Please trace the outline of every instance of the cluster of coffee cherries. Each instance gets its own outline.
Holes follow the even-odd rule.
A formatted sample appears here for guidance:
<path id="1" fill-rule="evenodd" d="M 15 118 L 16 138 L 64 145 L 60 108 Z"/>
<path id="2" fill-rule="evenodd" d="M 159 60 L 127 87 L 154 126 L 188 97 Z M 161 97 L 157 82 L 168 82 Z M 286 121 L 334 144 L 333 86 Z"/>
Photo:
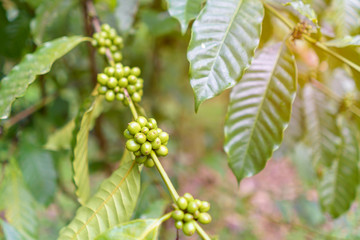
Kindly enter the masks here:
<path id="1" fill-rule="evenodd" d="M 190 193 L 186 193 L 177 200 L 177 204 L 173 207 L 176 209 L 172 212 L 172 217 L 175 221 L 175 227 L 178 229 L 182 229 L 185 235 L 190 236 L 194 234 L 196 230 L 195 221 L 197 221 L 202 224 L 206 224 L 210 223 L 212 219 L 209 213 L 207 213 L 210 209 L 210 203 L 206 201 L 202 201 L 198 199 L 194 199 Z"/>
<path id="2" fill-rule="evenodd" d="M 133 102 L 140 102 L 143 94 L 143 79 L 137 77 L 141 74 L 140 68 L 136 67 L 131 68 L 128 66 L 124 67 L 121 63 L 117 63 L 114 67 L 106 67 L 103 73 L 98 74 L 97 80 L 100 85 L 98 89 L 98 94 L 105 95 L 105 99 L 110 102 L 116 99 L 122 101 L 125 106 L 129 104 L 128 100 L 125 95 L 124 90 L 126 89 Z"/>
<path id="3" fill-rule="evenodd" d="M 123 39 L 119 36 L 114 28 L 112 28 L 107 24 L 103 24 L 101 27 L 101 31 L 99 32 L 94 33 L 93 36 L 92 45 L 98 49 L 99 54 L 104 55 L 105 55 L 107 47 L 109 49 L 112 57 L 115 62 L 120 62 L 122 59 L 122 55 L 120 51 L 123 47 Z"/>
<path id="4" fill-rule="evenodd" d="M 155 119 L 151 118 L 147 119 L 143 116 L 139 116 L 136 120 L 129 123 L 127 128 L 124 132 L 124 136 L 128 139 L 126 143 L 126 147 L 129 151 L 134 152 L 136 162 L 139 164 L 143 164 L 148 167 L 154 167 L 154 162 L 150 155 L 153 150 L 158 156 L 165 156 L 168 154 L 168 150 L 166 146 L 168 142 L 169 138 L 168 134 L 157 127 L 157 123 Z"/>

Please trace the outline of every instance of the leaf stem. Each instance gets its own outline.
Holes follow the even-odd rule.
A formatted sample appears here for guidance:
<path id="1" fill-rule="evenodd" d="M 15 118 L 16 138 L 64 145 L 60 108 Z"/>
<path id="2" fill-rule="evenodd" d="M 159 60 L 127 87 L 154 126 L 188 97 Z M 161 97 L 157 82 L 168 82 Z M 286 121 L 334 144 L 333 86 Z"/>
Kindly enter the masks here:
<path id="1" fill-rule="evenodd" d="M 356 71 L 360 72 L 360 66 L 356 64 L 350 60 L 330 49 L 322 43 L 313 38 L 305 33 L 303 35 L 303 39 L 311 43 L 316 47 L 332 56 L 337 59 L 346 64 Z M 263 4 L 265 8 L 269 10 L 269 11 L 283 22 L 288 28 L 293 29 L 294 29 L 294 25 L 274 8 L 270 5 L 264 2 Z"/>
<path id="2" fill-rule="evenodd" d="M 124 90 L 124 94 L 128 101 L 129 105 L 129 106 L 135 121 L 138 117 L 138 115 L 135 107 L 129 94 L 127 90 L 125 88 Z"/>
<path id="3" fill-rule="evenodd" d="M 155 152 L 153 150 L 151 153 L 151 156 L 155 164 L 155 165 L 161 176 L 169 191 L 174 203 L 176 203 L 179 197 L 179 196 L 176 190 L 171 181 L 166 173 L 159 160 Z"/>

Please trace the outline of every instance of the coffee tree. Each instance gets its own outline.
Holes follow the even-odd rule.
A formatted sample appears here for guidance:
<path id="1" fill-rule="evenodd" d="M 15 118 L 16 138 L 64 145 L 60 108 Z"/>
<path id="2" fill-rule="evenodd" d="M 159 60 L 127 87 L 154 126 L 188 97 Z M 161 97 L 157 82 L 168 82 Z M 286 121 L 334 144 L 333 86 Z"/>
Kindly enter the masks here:
<path id="1" fill-rule="evenodd" d="M 145 86 L 153 85 L 142 72 L 147 71 L 127 61 L 127 45 L 136 42 L 137 31 L 142 31 L 135 23 L 149 20 L 149 25 L 159 24 L 152 33 L 160 36 L 177 24 L 169 17 L 165 20 L 158 17 L 151 18 L 150 4 L 145 1 L 97 1 L 95 6 L 92 0 L 77 1 L 5 1 L 1 9 L 2 60 L 22 58 L 19 63 L 7 61 L 3 68 L 12 69 L 0 80 L 0 108 L 2 143 L 2 164 L 1 201 L 3 238 L 8 239 L 41 239 L 36 208 L 63 200 L 54 197 L 56 187 L 79 203 L 78 210 L 69 217 L 70 221 L 61 223 L 58 239 L 159 239 L 161 225 L 171 220 L 173 231 L 188 236 L 196 234 L 202 239 L 214 239 L 203 227 L 218 220 L 212 214 L 209 199 L 204 199 L 195 192 L 178 192 L 175 186 L 181 186 L 181 180 L 174 186 L 163 165 L 168 154 L 177 154 L 171 146 L 173 135 L 161 128 L 162 121 L 147 113 L 147 105 L 141 105 L 144 95 L 154 98 L 162 94 L 160 90 Z M 357 105 L 360 76 L 360 2 L 356 0 L 263 1 L 259 0 L 168 0 L 155 2 L 153 6 L 167 9 L 169 15 L 179 21 L 182 34 L 191 35 L 188 45 L 187 58 L 189 62 L 190 84 L 194 92 L 196 113 L 206 100 L 216 97 L 231 88 L 224 128 L 224 149 L 227 155 L 229 167 L 239 183 L 244 179 L 261 172 L 277 148 L 292 149 L 302 143 L 311 149 L 311 168 L 316 174 L 316 185 L 321 209 L 335 219 L 347 212 L 355 199 L 359 181 L 359 124 L 360 110 Z M 123 155 L 117 169 L 110 168 L 110 176 L 100 182 L 97 178 L 90 178 L 92 171 L 89 160 L 94 144 L 89 141 L 90 130 L 94 128 L 101 150 L 100 159 L 107 159 L 106 150 L 114 139 L 104 139 L 103 128 L 107 124 L 101 114 L 107 109 L 117 110 L 111 106 L 128 110 L 117 116 L 115 121 L 127 121 L 119 132 L 123 136 L 121 145 L 116 145 L 116 156 Z M 146 218 L 133 216 L 139 199 L 143 195 L 141 174 L 145 171 L 158 171 L 173 203 L 167 205 L 163 215 L 156 218 Z M 76 115 L 70 122 L 64 124 L 64 111 L 56 105 L 51 110 L 60 114 L 36 123 L 23 123 L 30 115 L 55 101 L 62 92 L 47 96 L 44 76 L 52 81 L 50 89 L 65 89 L 68 73 L 72 74 L 69 83 L 76 93 L 68 93 L 61 96 L 70 99 L 76 95 L 83 101 L 81 105 L 69 106 Z M 61 155 L 62 149 L 70 149 L 70 154 L 65 158 L 70 164 L 74 188 L 70 190 L 61 183 L 61 162 L 54 166 L 53 155 Z M 44 144 L 39 148 L 31 145 L 33 135 L 22 133 L 21 126 L 44 126 L 50 124 L 63 127 L 39 137 Z M 15 100 L 24 97 L 38 78 L 41 92 L 35 92 L 33 97 L 41 94 L 42 100 L 36 105 L 18 113 Z M 83 43 L 86 43 L 90 68 L 79 56 L 83 54 L 80 50 L 58 64 L 52 64 Z M 68 21 L 74 22 L 82 20 L 85 35 L 73 35 Z M 81 71 L 89 74 L 86 84 L 75 81 Z M 81 13 L 72 18 L 66 13 L 76 6 Z M 145 11 L 140 20 L 134 17 L 138 9 Z M 55 32 L 58 38 L 45 41 L 50 32 Z M 59 16 L 51 14 L 57 9 L 64 22 L 56 22 Z M 62 23 L 65 27 L 61 33 L 56 31 Z M 11 17 L 16 9 L 18 16 Z M 108 128 L 109 135 L 115 128 Z M 179 34 L 175 38 L 185 38 Z"/>

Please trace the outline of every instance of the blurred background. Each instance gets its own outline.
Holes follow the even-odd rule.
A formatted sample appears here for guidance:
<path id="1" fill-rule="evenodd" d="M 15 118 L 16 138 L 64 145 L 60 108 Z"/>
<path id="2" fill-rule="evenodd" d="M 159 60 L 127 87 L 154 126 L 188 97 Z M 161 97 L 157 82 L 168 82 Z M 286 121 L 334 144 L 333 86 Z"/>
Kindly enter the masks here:
<path id="1" fill-rule="evenodd" d="M 223 150 L 224 135 L 223 129 L 227 108 L 229 91 L 203 104 L 198 113 L 194 112 L 194 97 L 189 81 L 188 73 L 187 48 L 190 37 L 189 31 L 182 37 L 179 23 L 168 15 L 166 2 L 161 0 L 118 1 L 114 0 L 96 0 L 95 4 L 100 20 L 118 29 L 125 41 L 123 65 L 140 66 L 145 81 L 143 105 L 149 116 L 157 119 L 160 127 L 170 133 L 169 156 L 162 159 L 163 165 L 181 195 L 188 191 L 200 199 L 209 200 L 212 205 L 213 222 L 204 228 L 221 239 L 277 239 L 360 239 L 360 212 L 356 202 L 348 213 L 335 221 L 321 212 L 315 187 L 315 174 L 311 167 L 308 147 L 302 144 L 290 145 L 291 139 L 285 136 L 284 145 L 276 152 L 263 171 L 254 177 L 243 180 L 239 186 L 227 165 L 227 157 Z M 93 74 L 102 71 L 106 63 L 102 57 L 95 53 L 86 44 L 82 44 L 54 64 L 51 72 L 41 77 L 30 86 L 25 96 L 15 102 L 10 119 L 1 122 L 0 143 L 0 162 L 3 168 L 11 158 L 17 158 L 21 169 L 25 160 L 41 166 L 39 159 L 46 162 L 50 180 L 44 183 L 49 192 L 46 199 L 41 199 L 37 209 L 40 222 L 40 239 L 56 239 L 59 230 L 72 219 L 79 205 L 75 199 L 70 160 L 69 141 L 49 143 L 51 136 L 75 117 L 80 105 L 91 92 L 95 85 Z M 84 11 L 82 2 L 73 0 L 1 0 L 0 5 L 0 79 L 14 67 L 26 53 L 32 52 L 42 43 L 66 35 L 88 35 L 89 31 L 84 24 Z M 109 177 L 119 164 L 124 148 L 124 138 L 122 134 L 131 117 L 130 111 L 118 102 L 109 103 L 103 102 L 101 115 L 94 122 L 94 126 L 89 137 L 89 155 L 92 189 L 93 194 L 104 178 Z M 171 199 L 163 185 L 161 178 L 155 169 L 145 169 L 142 173 L 142 189 L 134 218 L 159 217 L 170 208 Z M 170 219 L 163 226 L 160 239 L 176 239 L 176 232 Z M 95 55 L 96 67 L 91 66 L 91 57 Z M 181 234 L 179 239 L 188 239 Z"/>

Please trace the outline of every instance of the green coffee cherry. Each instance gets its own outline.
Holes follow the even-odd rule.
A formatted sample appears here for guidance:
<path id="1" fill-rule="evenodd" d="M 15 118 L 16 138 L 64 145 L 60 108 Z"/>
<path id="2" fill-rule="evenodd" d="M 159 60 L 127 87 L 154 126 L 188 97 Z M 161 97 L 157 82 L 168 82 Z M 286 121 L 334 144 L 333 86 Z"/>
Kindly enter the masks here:
<path id="1" fill-rule="evenodd" d="M 162 129 L 158 128 L 156 129 L 159 134 L 162 132 Z"/>
<path id="2" fill-rule="evenodd" d="M 134 135 L 139 132 L 140 132 L 141 128 L 139 123 L 135 122 L 130 122 L 128 125 L 128 129 L 130 133 Z"/>
<path id="3" fill-rule="evenodd" d="M 183 221 L 176 221 L 175 223 L 175 227 L 178 229 L 182 229 L 183 227 Z"/>
<path id="4" fill-rule="evenodd" d="M 141 131 L 142 133 L 147 134 L 149 132 L 149 128 L 145 127 L 143 127 Z"/>
<path id="5" fill-rule="evenodd" d="M 199 208 L 198 203 L 197 205 L 196 201 L 191 201 L 188 203 L 187 212 L 191 213 L 195 213 L 195 210 L 196 212 Z"/>
<path id="6" fill-rule="evenodd" d="M 173 211 L 172 214 L 172 218 L 176 221 L 178 221 L 183 220 L 184 216 L 184 212 L 181 210 L 175 210 L 177 211 Z"/>
<path id="7" fill-rule="evenodd" d="M 127 78 L 121 77 L 123 78 L 120 78 L 119 82 L 118 80 L 118 85 L 121 87 L 127 87 L 128 86 L 128 82 Z"/>
<path id="8" fill-rule="evenodd" d="M 199 208 L 201 207 L 202 201 L 198 199 L 193 200 L 195 201 Z"/>
<path id="9" fill-rule="evenodd" d="M 106 47 L 110 47 L 112 44 L 111 40 L 109 39 L 105 39 L 105 45 Z"/>
<path id="10" fill-rule="evenodd" d="M 124 75 L 122 67 L 117 67 L 116 66 L 114 75 L 117 79 L 121 79 L 123 76 Z"/>
<path id="11" fill-rule="evenodd" d="M 106 74 L 109 76 L 114 76 L 115 72 L 115 68 L 111 67 L 107 67 L 107 69 L 106 67 L 104 71 L 105 73 Z"/>
<path id="12" fill-rule="evenodd" d="M 146 123 L 147 123 L 147 119 L 145 117 L 141 116 L 136 119 L 136 120 L 140 125 L 142 128 L 145 127 Z"/>
<path id="13" fill-rule="evenodd" d="M 190 202 L 194 200 L 193 196 L 189 193 L 186 193 L 182 196 L 188 201 L 186 202 Z"/>
<path id="14" fill-rule="evenodd" d="M 154 129 L 152 130 L 150 130 L 147 135 L 148 136 L 146 136 L 149 141 L 154 141 L 158 136 L 158 132 Z"/>
<path id="15" fill-rule="evenodd" d="M 113 57 L 114 61 L 117 62 L 121 61 L 122 59 L 122 54 L 119 52 L 115 52 L 112 57 Z"/>
<path id="16" fill-rule="evenodd" d="M 117 86 L 118 82 L 116 79 L 117 78 L 111 77 L 108 79 L 107 86 L 110 88 L 115 88 Z"/>
<path id="17" fill-rule="evenodd" d="M 108 88 L 105 86 L 99 86 L 98 91 L 99 94 L 105 94 L 107 92 Z"/>
<path id="18" fill-rule="evenodd" d="M 198 219 L 199 222 L 203 224 L 207 224 L 211 222 L 212 220 L 211 216 L 209 216 L 211 215 L 205 212 L 202 213 L 200 213 Z"/>
<path id="19" fill-rule="evenodd" d="M 156 138 L 155 140 L 151 142 L 152 146 L 152 149 L 156 150 L 160 148 L 161 144 L 161 142 L 160 138 Z"/>
<path id="20" fill-rule="evenodd" d="M 135 93 L 136 91 L 136 89 L 134 85 L 128 85 L 127 88 L 128 93 L 131 94 Z"/>
<path id="21" fill-rule="evenodd" d="M 196 230 L 195 226 L 194 221 L 189 221 L 191 222 L 186 222 L 183 226 L 183 233 L 188 236 L 192 236 L 195 232 Z"/>
<path id="22" fill-rule="evenodd" d="M 181 210 L 185 210 L 186 209 L 188 205 L 188 201 L 185 199 L 187 198 L 181 197 L 180 198 L 179 197 L 177 201 L 177 205 Z"/>
<path id="23" fill-rule="evenodd" d="M 107 75 L 103 73 L 101 73 L 97 75 L 97 80 L 100 84 L 105 85 L 107 84 L 108 79 L 109 79 Z"/>
<path id="24" fill-rule="evenodd" d="M 206 201 L 202 201 L 200 208 L 199 207 L 200 212 L 206 212 L 210 210 L 210 203 Z"/>
<path id="25" fill-rule="evenodd" d="M 146 162 L 148 158 L 147 156 L 141 155 L 137 157 L 136 158 L 136 162 L 140 164 L 142 164 Z"/>
<path id="26" fill-rule="evenodd" d="M 116 99 L 120 101 L 123 101 L 125 97 L 124 94 L 120 93 L 117 93 L 116 95 Z"/>
<path id="27" fill-rule="evenodd" d="M 185 214 L 184 215 L 183 221 L 184 220 L 186 222 L 192 221 L 194 218 L 192 214 L 188 213 L 187 213 Z"/>
<path id="28" fill-rule="evenodd" d="M 133 67 L 131 70 L 131 74 L 132 74 L 137 77 L 140 76 L 141 72 L 140 68 L 136 67 Z"/>
<path id="29" fill-rule="evenodd" d="M 130 133 L 128 129 L 125 129 L 124 134 L 125 138 L 130 139 L 132 139 L 134 136 Z"/>
<path id="30" fill-rule="evenodd" d="M 114 89 L 115 94 L 116 93 L 119 93 L 120 91 L 120 87 L 118 86 L 117 85 Z"/>
<path id="31" fill-rule="evenodd" d="M 107 101 L 109 101 L 110 102 L 114 100 L 115 99 L 115 95 L 114 91 L 110 90 L 108 90 L 105 95 L 106 102 Z"/>
<path id="32" fill-rule="evenodd" d="M 124 76 L 128 77 L 126 76 L 130 75 L 131 71 L 130 67 L 126 66 L 123 68 L 124 72 Z"/>
<path id="33" fill-rule="evenodd" d="M 147 142 L 145 142 L 145 143 L 141 145 L 141 153 L 144 155 L 148 155 L 150 154 L 152 150 L 152 146 L 151 143 Z"/>
<path id="34" fill-rule="evenodd" d="M 149 118 L 148 121 L 150 123 L 154 126 L 152 127 L 156 129 L 157 127 L 157 123 L 155 119 L 153 118 Z"/>
<path id="35" fill-rule="evenodd" d="M 110 30 L 111 28 L 108 24 L 104 24 L 101 26 L 101 30 L 103 31 L 107 31 L 106 32 Z"/>
<path id="36" fill-rule="evenodd" d="M 154 159 L 148 158 L 144 164 L 145 166 L 150 168 L 154 166 L 155 164 L 153 160 Z"/>
<path id="37" fill-rule="evenodd" d="M 166 146 L 162 145 L 159 147 L 160 148 L 156 150 L 156 154 L 159 156 L 167 156 L 168 152 L 168 148 Z"/>
<path id="38" fill-rule="evenodd" d="M 200 215 L 200 211 L 198 210 L 196 210 L 193 214 L 194 219 L 198 219 L 199 215 Z"/>
<path id="39" fill-rule="evenodd" d="M 106 51 L 106 48 L 104 47 L 100 47 L 98 51 L 100 53 L 98 54 L 105 55 Z"/>
<path id="40" fill-rule="evenodd" d="M 145 143 L 147 139 L 146 138 L 145 134 L 144 134 L 140 132 L 136 134 L 134 138 L 135 139 L 137 143 L 141 144 Z"/>
<path id="41" fill-rule="evenodd" d="M 161 143 L 163 143 L 168 142 L 169 138 L 169 137 L 168 133 L 164 132 L 160 132 L 159 135 L 159 139 L 160 137 Z"/>
<path id="42" fill-rule="evenodd" d="M 141 101 L 141 97 L 139 93 L 136 92 L 135 91 L 131 97 L 133 102 L 137 102 L 136 103 Z"/>
<path id="43" fill-rule="evenodd" d="M 139 150 L 135 152 L 134 151 L 134 155 L 137 157 L 143 156 L 142 155 L 140 150 Z"/>
<path id="44" fill-rule="evenodd" d="M 129 151 L 134 152 L 139 150 L 140 149 L 140 145 L 133 139 L 129 139 L 128 141 L 127 139 L 126 146 L 126 147 Z"/>

